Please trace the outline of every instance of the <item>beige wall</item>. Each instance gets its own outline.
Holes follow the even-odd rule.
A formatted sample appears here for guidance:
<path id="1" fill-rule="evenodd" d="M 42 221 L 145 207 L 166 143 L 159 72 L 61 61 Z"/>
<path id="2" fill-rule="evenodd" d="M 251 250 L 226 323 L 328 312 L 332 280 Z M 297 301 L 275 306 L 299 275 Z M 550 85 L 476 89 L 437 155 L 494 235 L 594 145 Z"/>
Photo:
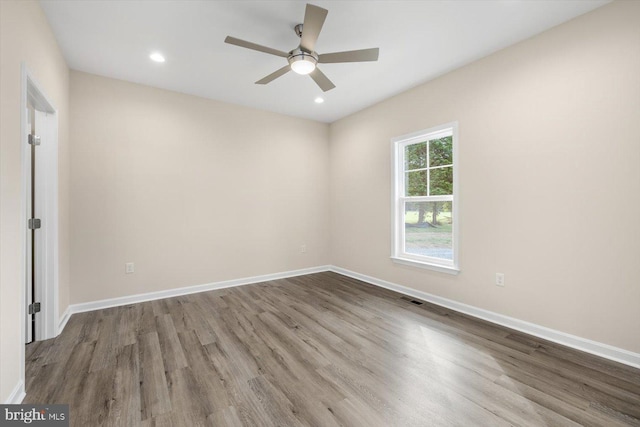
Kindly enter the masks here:
<path id="1" fill-rule="evenodd" d="M 328 125 L 176 93 L 73 71 L 71 75 L 71 206 L 72 302 L 77 303 L 318 266 L 328 264 Z M 136 273 L 125 274 L 125 262 L 135 262 Z M 307 244 L 307 253 L 300 253 L 301 244 Z"/>
<path id="2" fill-rule="evenodd" d="M 640 22 L 640 2 L 616 2 L 330 125 L 332 262 L 341 267 L 499 313 L 640 353 Z M 452 121 L 459 121 L 459 166 L 461 193 L 461 274 L 454 276 L 393 264 L 390 257 L 390 138 Z M 505 272 L 506 288 L 495 287 L 495 272 Z"/>
<path id="3" fill-rule="evenodd" d="M 20 225 L 21 215 L 21 153 L 20 149 L 21 91 L 21 62 L 25 61 L 27 66 L 59 112 L 59 205 L 60 213 L 59 236 L 60 241 L 59 298 L 60 314 L 69 306 L 68 195 L 68 92 L 69 72 L 42 11 L 36 2 L 4 0 L 0 3 L 0 231 L 0 402 L 4 402 L 20 380 L 21 351 L 24 341 L 20 333 L 20 326 L 23 321 L 20 314 L 22 284 L 21 257 L 24 249 Z"/>

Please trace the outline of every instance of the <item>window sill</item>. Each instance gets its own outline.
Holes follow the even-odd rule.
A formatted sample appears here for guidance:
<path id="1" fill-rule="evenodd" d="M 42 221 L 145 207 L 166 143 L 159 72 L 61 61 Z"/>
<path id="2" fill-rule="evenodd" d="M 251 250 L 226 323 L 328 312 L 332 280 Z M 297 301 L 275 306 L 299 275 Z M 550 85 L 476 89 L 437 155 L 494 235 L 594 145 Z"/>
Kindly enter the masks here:
<path id="1" fill-rule="evenodd" d="M 393 262 L 404 265 L 426 269 L 454 275 L 460 274 L 460 270 L 458 268 L 429 263 L 403 258 L 392 257 L 391 258 Z"/>

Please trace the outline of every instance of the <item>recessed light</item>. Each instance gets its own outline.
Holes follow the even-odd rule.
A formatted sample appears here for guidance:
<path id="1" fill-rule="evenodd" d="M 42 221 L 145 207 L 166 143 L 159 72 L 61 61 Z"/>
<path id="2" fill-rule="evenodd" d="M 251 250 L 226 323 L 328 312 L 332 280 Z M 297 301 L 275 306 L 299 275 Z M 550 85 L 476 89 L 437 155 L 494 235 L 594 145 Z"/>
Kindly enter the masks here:
<path id="1" fill-rule="evenodd" d="M 318 104 L 320 104 L 324 102 L 324 99 L 320 97 L 316 97 L 318 98 L 315 98 L 314 102 Z"/>
<path id="2" fill-rule="evenodd" d="M 165 62 L 165 59 L 163 55 L 158 52 L 154 52 L 149 56 L 152 61 L 156 62 L 161 63 Z"/>

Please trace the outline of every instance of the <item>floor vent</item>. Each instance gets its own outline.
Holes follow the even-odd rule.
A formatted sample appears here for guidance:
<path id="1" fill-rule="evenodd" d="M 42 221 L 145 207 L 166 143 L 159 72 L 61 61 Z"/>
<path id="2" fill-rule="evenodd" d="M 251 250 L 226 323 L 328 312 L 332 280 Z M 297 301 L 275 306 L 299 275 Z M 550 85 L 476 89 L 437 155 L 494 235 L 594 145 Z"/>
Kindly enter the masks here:
<path id="1" fill-rule="evenodd" d="M 423 302 L 416 300 L 410 300 L 410 302 L 416 305 L 422 305 L 423 303 Z"/>

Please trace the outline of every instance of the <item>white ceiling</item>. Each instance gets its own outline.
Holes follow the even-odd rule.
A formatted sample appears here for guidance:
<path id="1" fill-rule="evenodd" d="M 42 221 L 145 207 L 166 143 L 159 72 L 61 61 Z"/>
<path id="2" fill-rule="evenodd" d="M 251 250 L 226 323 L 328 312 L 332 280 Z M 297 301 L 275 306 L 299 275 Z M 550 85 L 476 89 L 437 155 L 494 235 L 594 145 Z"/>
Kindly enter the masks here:
<path id="1" fill-rule="evenodd" d="M 222 41 L 228 35 L 285 51 L 295 48 L 300 43 L 292 28 L 303 20 L 306 1 L 176 1 L 126 0 L 116 1 L 45 0 L 41 3 L 69 66 L 73 69 L 199 96 L 325 122 L 334 121 L 482 57 L 606 4 L 609 0 L 407 1 L 312 1 L 329 12 L 316 46 L 318 53 L 380 47 L 379 62 L 336 64 L 324 64 L 319 68 L 337 85 L 335 89 L 323 94 L 311 79 L 291 72 L 265 86 L 255 85 L 255 81 L 286 65 L 286 59 L 226 44 Z M 148 57 L 151 51 L 162 51 L 167 60 L 164 64 L 152 63 Z M 321 94 L 326 102 L 318 105 L 313 100 Z"/>

